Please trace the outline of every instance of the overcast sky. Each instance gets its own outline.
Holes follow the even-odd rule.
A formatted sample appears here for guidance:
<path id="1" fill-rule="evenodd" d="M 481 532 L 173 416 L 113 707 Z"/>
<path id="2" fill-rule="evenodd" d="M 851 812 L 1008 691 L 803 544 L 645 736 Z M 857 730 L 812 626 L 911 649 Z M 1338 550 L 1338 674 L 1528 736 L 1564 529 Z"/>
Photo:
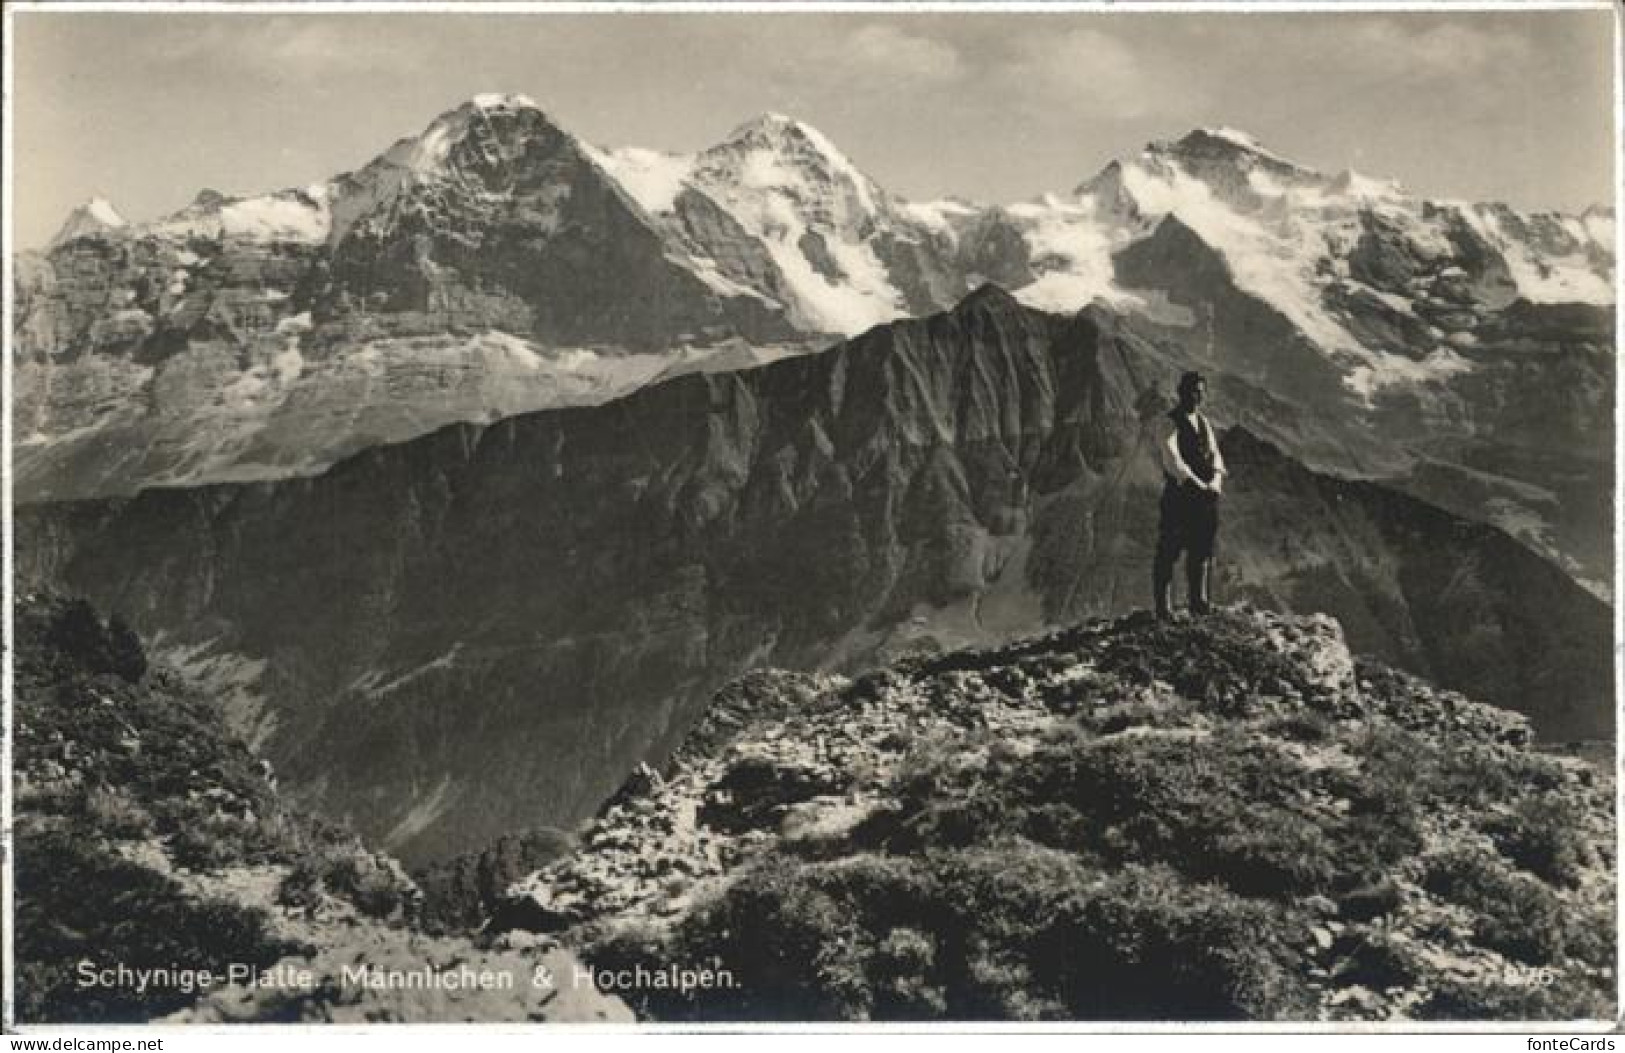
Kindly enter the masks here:
<path id="1" fill-rule="evenodd" d="M 108 198 L 131 220 L 149 219 L 185 205 L 202 186 L 241 194 L 307 184 L 357 166 L 475 93 L 490 91 L 529 93 L 564 127 L 594 143 L 689 151 L 709 145 L 756 112 L 783 111 L 817 126 L 884 187 L 916 200 L 954 194 L 999 203 L 1071 188 L 1112 159 L 1201 125 L 1226 124 L 1250 131 L 1279 153 L 1316 167 L 1394 177 L 1428 196 L 1506 200 L 1520 207 L 1575 210 L 1612 199 L 1612 15 L 1601 10 L 1500 13 L 907 14 L 833 13 L 227 14 L 21 12 L 15 15 L 15 232 L 20 248 L 44 243 L 73 206 L 95 194 Z"/>

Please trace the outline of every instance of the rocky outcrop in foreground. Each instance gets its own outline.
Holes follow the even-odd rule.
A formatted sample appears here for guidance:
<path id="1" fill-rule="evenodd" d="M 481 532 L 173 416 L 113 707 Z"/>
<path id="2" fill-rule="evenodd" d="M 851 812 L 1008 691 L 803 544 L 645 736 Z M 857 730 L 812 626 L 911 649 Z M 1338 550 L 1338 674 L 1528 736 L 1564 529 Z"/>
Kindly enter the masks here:
<path id="1" fill-rule="evenodd" d="M 662 772 L 642 768 L 583 834 L 583 848 L 513 886 L 489 927 L 558 934 L 598 968 L 634 977 L 682 967 L 727 983 L 648 986 L 625 993 L 641 1016 L 659 1019 L 1570 1019 L 1614 1016 L 1614 855 L 1611 778 L 1604 768 L 1533 750 L 1526 720 L 1350 655 L 1336 621 L 1235 609 L 1199 621 L 1160 626 L 1144 616 L 1094 622 L 1005 647 L 907 660 L 851 681 L 763 671 L 725 689 Z"/>
<path id="2" fill-rule="evenodd" d="M 428 936 L 419 927 L 421 893 L 394 859 L 369 851 L 351 836 L 284 806 L 265 762 L 224 731 L 217 708 L 165 667 L 150 665 L 140 640 L 117 619 L 106 624 L 87 603 L 22 597 L 17 608 L 15 759 L 16 938 L 18 1018 L 25 1023 L 187 1022 L 608 1021 L 628 1019 L 625 1005 L 570 982 L 576 961 L 549 940 L 515 939 L 479 950 L 466 939 Z M 537 975 L 564 978 L 550 987 L 534 983 Z"/>

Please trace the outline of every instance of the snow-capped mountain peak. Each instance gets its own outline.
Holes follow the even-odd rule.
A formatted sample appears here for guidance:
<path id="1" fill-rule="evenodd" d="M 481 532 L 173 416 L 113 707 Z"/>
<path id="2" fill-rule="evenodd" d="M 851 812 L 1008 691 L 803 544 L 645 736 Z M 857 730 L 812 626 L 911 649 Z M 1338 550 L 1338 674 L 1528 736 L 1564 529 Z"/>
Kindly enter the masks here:
<path id="1" fill-rule="evenodd" d="M 334 181 L 331 231 L 334 244 L 342 240 L 364 216 L 385 221 L 394 207 L 413 188 L 456 185 L 471 188 L 477 193 L 509 184 L 527 159 L 584 153 L 582 144 L 550 118 L 528 95 L 488 93 L 476 95 L 434 119 L 420 135 L 401 139 L 361 170 L 341 176 Z"/>
<path id="2" fill-rule="evenodd" d="M 128 223 L 110 202 L 100 197 L 93 197 L 70 213 L 49 244 L 53 247 L 77 238 L 123 229 Z"/>
<path id="3" fill-rule="evenodd" d="M 708 183 L 736 182 L 755 190 L 783 190 L 787 192 L 823 191 L 844 198 L 850 208 L 865 215 L 875 213 L 882 195 L 877 185 L 822 133 L 807 123 L 779 114 L 765 113 L 737 127 L 721 143 L 701 153 L 697 159 L 696 176 Z M 831 216 L 837 222 L 846 217 Z"/>
<path id="4" fill-rule="evenodd" d="M 1397 180 L 1372 177 L 1351 169 L 1344 169 L 1331 179 L 1327 190 L 1333 194 L 1362 199 L 1395 199 L 1409 197 L 1408 193 Z"/>
<path id="5" fill-rule="evenodd" d="M 769 112 L 740 125 L 720 143 L 696 155 L 682 179 L 722 211 L 765 250 L 779 276 L 773 295 L 785 302 L 796 325 L 813 331 L 850 334 L 904 314 L 905 300 L 876 251 L 874 239 L 880 233 L 908 221 L 898 217 L 883 191 L 821 132 L 804 122 Z"/>
<path id="6" fill-rule="evenodd" d="M 1260 164 L 1273 168 L 1311 175 L 1319 174 L 1269 149 L 1254 135 L 1234 128 L 1221 126 L 1194 129 L 1176 142 L 1154 142 L 1147 147 L 1148 152 L 1163 154 L 1187 162 L 1224 162 L 1249 167 Z"/>
<path id="7" fill-rule="evenodd" d="M 1257 153 L 1266 152 L 1259 139 L 1246 131 L 1227 126 L 1210 126 L 1199 129 L 1195 134 L 1201 134 L 1213 138 L 1224 139 Z"/>
<path id="8" fill-rule="evenodd" d="M 866 212 L 880 195 L 877 187 L 821 132 L 805 123 L 780 113 L 764 113 L 734 128 L 719 144 L 695 154 L 679 154 L 631 146 L 614 148 L 585 147 L 590 157 L 651 215 L 670 215 L 683 188 L 690 185 L 715 188 L 726 185 L 747 185 L 758 191 L 784 190 L 805 196 L 808 186 L 846 184 L 862 201 Z"/>
<path id="9" fill-rule="evenodd" d="M 521 93 L 480 93 L 470 99 L 469 105 L 482 110 L 492 110 L 541 109 L 535 100 L 529 96 Z"/>
<path id="10" fill-rule="evenodd" d="M 330 232 L 329 184 L 315 184 L 308 187 L 291 189 L 250 197 L 230 197 L 212 189 L 204 189 L 183 209 L 137 228 L 140 233 L 182 243 L 195 239 L 210 241 L 232 240 L 263 243 L 272 242 L 318 244 L 325 242 Z"/>
<path id="11" fill-rule="evenodd" d="M 748 143 L 755 145 L 764 143 L 773 144 L 796 140 L 804 141 L 825 153 L 845 160 L 844 156 L 823 133 L 809 124 L 784 114 L 773 112 L 764 112 L 738 125 L 726 136 L 721 145 Z"/>
<path id="12" fill-rule="evenodd" d="M 452 159 L 456 148 L 474 136 L 479 140 L 493 136 L 492 121 L 534 114 L 548 127 L 558 129 L 532 98 L 526 95 L 488 93 L 476 95 L 459 106 L 440 115 L 420 135 L 398 141 L 382 158 L 385 162 L 417 172 L 433 174 L 443 172 Z"/>

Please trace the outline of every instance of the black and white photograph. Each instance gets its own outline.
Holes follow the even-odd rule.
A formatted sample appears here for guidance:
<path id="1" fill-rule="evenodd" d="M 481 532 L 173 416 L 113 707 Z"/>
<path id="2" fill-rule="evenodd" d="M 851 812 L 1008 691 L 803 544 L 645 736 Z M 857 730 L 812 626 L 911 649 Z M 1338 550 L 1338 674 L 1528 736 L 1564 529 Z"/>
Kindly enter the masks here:
<path id="1" fill-rule="evenodd" d="M 5 13 L 5 1029 L 139 1023 L 166 1035 L 228 1025 L 594 1025 L 640 1030 L 725 1026 L 1291 1027 L 1307 1031 L 1504 1027 L 1610 1030 L 1620 1017 L 1617 783 L 1619 11 L 1606 3 L 1463 5 L 8 4 Z"/>

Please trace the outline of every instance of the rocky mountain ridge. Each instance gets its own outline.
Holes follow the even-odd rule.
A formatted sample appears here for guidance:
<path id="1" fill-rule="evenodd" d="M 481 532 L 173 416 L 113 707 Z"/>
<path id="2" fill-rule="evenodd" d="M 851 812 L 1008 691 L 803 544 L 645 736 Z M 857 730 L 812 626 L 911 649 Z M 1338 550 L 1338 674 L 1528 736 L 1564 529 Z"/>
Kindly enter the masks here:
<path id="1" fill-rule="evenodd" d="M 1010 206 L 908 202 L 880 187 L 815 128 L 782 115 L 764 115 L 691 157 L 597 148 L 572 135 L 523 95 L 472 98 L 356 171 L 313 186 L 236 199 L 207 190 L 182 212 L 150 223 L 124 223 L 105 201 L 75 214 L 46 253 L 19 261 L 14 331 L 18 490 L 21 500 L 127 493 L 143 487 L 315 473 L 359 448 L 418 435 L 451 421 L 478 422 L 546 406 L 599 403 L 678 371 L 743 366 L 810 350 L 871 326 L 947 308 L 990 280 L 1030 305 L 1066 314 L 1101 301 L 1172 343 L 1351 431 L 1392 436 L 1381 456 L 1322 460 L 1292 449 L 1327 471 L 1407 480 L 1418 494 L 1506 528 L 1592 586 L 1607 591 L 1603 531 L 1590 501 L 1607 469 L 1569 440 L 1607 424 L 1597 398 L 1611 389 L 1612 215 L 1523 215 L 1501 206 L 1429 201 L 1353 173 L 1326 175 L 1278 157 L 1241 132 L 1205 128 L 1110 165 L 1070 193 Z M 1504 431 L 1516 394 L 1534 396 L 1515 436 Z"/>
<path id="2" fill-rule="evenodd" d="M 726 971 L 737 983 L 713 989 L 643 991 L 637 1010 L 660 1020 L 861 1019 L 1315 1019 L 1322 1021 L 1613 1017 L 1613 833 L 1608 766 L 1531 752 L 1524 719 L 1352 656 L 1335 621 L 1234 608 L 1197 621 L 1159 626 L 1146 615 L 1092 622 L 994 648 L 908 659 L 852 679 L 758 671 L 723 690 L 668 761 L 640 769 L 582 832 L 580 849 L 518 882 L 491 906 L 489 930 L 557 934 L 602 969 L 677 961 Z"/>
<path id="3" fill-rule="evenodd" d="M 156 638 L 164 654 L 210 678 L 244 735 L 263 746 L 302 798 L 419 864 L 543 824 L 566 828 L 593 811 L 634 765 L 674 749 L 716 686 L 757 665 L 809 670 L 853 668 L 903 652 L 993 642 L 1062 621 L 1143 607 L 1161 475 L 1147 451 L 1185 352 L 1102 307 L 1066 319 L 1033 310 L 989 286 L 946 313 L 878 328 L 823 353 L 738 372 L 683 376 L 603 406 L 546 411 L 364 451 L 315 479 L 144 492 L 133 498 L 20 509 L 19 578 L 85 593 Z M 1358 649 L 1529 713 L 1545 738 L 1607 738 L 1611 733 L 1610 610 L 1511 537 L 1384 486 L 1314 472 L 1287 452 L 1291 446 L 1346 445 L 1339 434 L 1234 375 L 1214 374 L 1214 403 L 1236 473 L 1228 496 L 1219 596 L 1338 616 Z"/>

